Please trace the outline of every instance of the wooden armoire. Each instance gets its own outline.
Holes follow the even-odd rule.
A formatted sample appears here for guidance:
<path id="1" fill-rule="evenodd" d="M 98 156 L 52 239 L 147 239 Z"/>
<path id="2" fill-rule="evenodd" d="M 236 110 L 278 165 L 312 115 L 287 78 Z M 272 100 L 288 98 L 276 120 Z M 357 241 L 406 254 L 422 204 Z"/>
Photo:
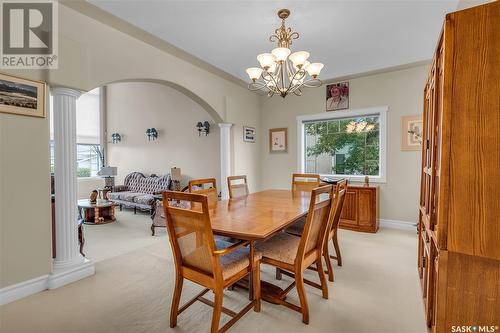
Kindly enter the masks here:
<path id="1" fill-rule="evenodd" d="M 500 5 L 498 1 L 448 14 L 436 50 L 424 91 L 424 120 L 418 246 L 418 269 L 422 287 L 426 321 L 431 332 L 463 332 L 462 326 L 478 332 L 490 332 L 500 325 Z"/>

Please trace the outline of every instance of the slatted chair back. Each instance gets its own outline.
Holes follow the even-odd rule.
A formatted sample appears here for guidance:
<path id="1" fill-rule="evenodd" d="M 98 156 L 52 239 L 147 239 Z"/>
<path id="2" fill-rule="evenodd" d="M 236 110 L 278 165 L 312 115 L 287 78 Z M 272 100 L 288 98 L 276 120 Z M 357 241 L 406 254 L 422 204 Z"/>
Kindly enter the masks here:
<path id="1" fill-rule="evenodd" d="M 316 251 L 320 256 L 324 243 L 325 235 L 328 230 L 330 213 L 331 213 L 333 193 L 333 185 L 328 185 L 326 186 L 318 187 L 312 190 L 309 209 L 306 221 L 300 242 L 297 254 L 297 259 L 302 260 L 312 251 Z"/>
<path id="2" fill-rule="evenodd" d="M 177 271 L 182 269 L 182 267 L 188 267 L 214 277 L 220 273 L 220 266 L 218 257 L 214 255 L 215 247 L 214 237 L 212 232 L 209 214 L 208 199 L 206 195 L 169 191 L 163 192 L 163 202 L 168 204 L 164 205 L 164 213 L 166 218 L 169 237 L 173 252 Z M 201 208 L 194 210 L 190 208 L 196 206 Z"/>
<path id="3" fill-rule="evenodd" d="M 206 179 L 194 179 L 189 181 L 188 185 L 188 189 L 190 193 L 203 194 L 208 197 L 208 209 L 212 209 L 216 207 L 218 199 L 218 193 L 216 183 L 216 178 L 208 178 Z M 195 207 L 197 206 L 199 205 L 195 205 Z"/>
<path id="4" fill-rule="evenodd" d="M 320 186 L 320 178 L 319 174 L 307 174 L 296 173 L 292 174 L 292 191 L 300 191 L 309 192 L 316 188 Z"/>
<path id="5" fill-rule="evenodd" d="M 229 176 L 227 179 L 228 185 L 229 197 L 232 198 L 244 197 L 248 195 L 249 193 L 246 175 L 243 175 L 239 176 Z"/>

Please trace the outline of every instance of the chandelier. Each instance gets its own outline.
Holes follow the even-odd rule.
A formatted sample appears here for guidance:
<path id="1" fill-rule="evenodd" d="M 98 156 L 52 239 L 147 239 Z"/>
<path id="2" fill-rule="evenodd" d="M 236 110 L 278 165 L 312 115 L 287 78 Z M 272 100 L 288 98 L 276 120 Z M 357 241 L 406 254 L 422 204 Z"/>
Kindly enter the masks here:
<path id="1" fill-rule="evenodd" d="M 311 63 L 307 60 L 310 55 L 308 51 L 300 51 L 291 53 L 290 46 L 293 40 L 299 38 L 299 34 L 292 31 L 290 27 L 285 27 L 285 20 L 290 14 L 289 9 L 282 9 L 277 12 L 279 18 L 282 20 L 281 25 L 269 39 L 272 42 L 277 42 L 278 47 L 272 50 L 271 53 L 263 53 L 258 55 L 257 59 L 261 67 L 254 67 L 246 69 L 246 71 L 252 81 L 247 87 L 253 91 L 260 90 L 267 91 L 269 96 L 277 94 L 284 98 L 289 94 L 293 93 L 298 96 L 302 95 L 301 87 L 319 87 L 323 83 L 318 78 L 319 73 L 324 66 L 322 63 Z"/>

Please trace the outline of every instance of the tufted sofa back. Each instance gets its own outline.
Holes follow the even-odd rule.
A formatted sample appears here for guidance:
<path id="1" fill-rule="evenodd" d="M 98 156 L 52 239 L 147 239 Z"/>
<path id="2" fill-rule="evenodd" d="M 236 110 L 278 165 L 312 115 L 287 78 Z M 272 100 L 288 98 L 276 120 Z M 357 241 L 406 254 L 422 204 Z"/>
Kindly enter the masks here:
<path id="1" fill-rule="evenodd" d="M 139 172 L 132 172 L 125 177 L 124 181 L 124 185 L 126 185 L 130 191 L 151 194 L 162 191 L 170 189 L 171 181 L 170 173 L 160 177 L 156 176 L 151 176 L 147 177 L 143 174 Z"/>

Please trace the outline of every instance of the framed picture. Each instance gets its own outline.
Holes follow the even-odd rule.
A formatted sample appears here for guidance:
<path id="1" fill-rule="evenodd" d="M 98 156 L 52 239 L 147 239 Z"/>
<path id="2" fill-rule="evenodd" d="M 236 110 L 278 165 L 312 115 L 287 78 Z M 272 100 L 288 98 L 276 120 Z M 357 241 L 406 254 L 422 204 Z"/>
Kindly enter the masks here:
<path id="1" fill-rule="evenodd" d="M 349 108 L 349 82 L 342 82 L 338 83 L 331 84 L 326 86 L 326 111 L 334 111 L 341 110 Z"/>
<path id="2" fill-rule="evenodd" d="M 255 141 L 255 127 L 243 126 L 243 139 L 245 142 L 249 142 L 254 143 Z"/>
<path id="3" fill-rule="evenodd" d="M 0 73 L 0 112 L 21 115 L 37 117 L 45 117 L 45 98 L 46 84 L 43 82 L 25 79 L 18 77 Z"/>
<path id="4" fill-rule="evenodd" d="M 270 129 L 269 132 L 269 146 L 270 152 L 287 152 L 288 144 L 287 139 L 288 141 L 287 134 L 287 128 L 276 128 L 274 129 Z"/>
<path id="5" fill-rule="evenodd" d="M 423 123 L 422 116 L 418 115 L 419 116 L 403 116 L 401 119 L 401 150 L 406 151 L 417 151 L 421 150 L 422 139 L 423 129 Z"/>

